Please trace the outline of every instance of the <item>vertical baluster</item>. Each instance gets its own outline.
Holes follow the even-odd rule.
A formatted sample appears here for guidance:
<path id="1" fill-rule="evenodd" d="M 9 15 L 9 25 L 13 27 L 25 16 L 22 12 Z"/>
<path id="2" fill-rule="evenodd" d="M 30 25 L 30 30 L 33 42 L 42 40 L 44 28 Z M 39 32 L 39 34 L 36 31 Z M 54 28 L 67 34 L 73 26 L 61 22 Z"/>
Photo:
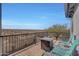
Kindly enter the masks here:
<path id="1" fill-rule="evenodd" d="M 18 49 L 20 48 L 20 44 L 19 46 L 20 40 L 19 41 L 20 36 L 18 34 Z"/>
<path id="2" fill-rule="evenodd" d="M 5 37 L 6 42 L 6 46 L 5 55 L 7 51 L 7 38 Z"/>
<path id="3" fill-rule="evenodd" d="M 15 47 L 16 44 L 15 39 L 16 41 L 15 36 L 13 36 L 13 53 L 15 51 L 16 45 Z"/>
<path id="4" fill-rule="evenodd" d="M 4 53 L 4 47 L 3 40 L 4 40 L 2 36 L 2 56 Z"/>
<path id="5" fill-rule="evenodd" d="M 22 35 L 23 37 L 22 41 L 23 45 L 22 45 L 24 49 L 24 35 Z"/>
<path id="6" fill-rule="evenodd" d="M 27 33 L 25 36 L 25 48 L 27 45 Z"/>
<path id="7" fill-rule="evenodd" d="M 18 34 L 16 37 L 16 42 L 17 40 L 16 45 L 17 45 L 16 49 L 18 50 Z"/>
<path id="8" fill-rule="evenodd" d="M 25 34 L 24 36 L 24 48 L 25 46 Z"/>
<path id="9" fill-rule="evenodd" d="M 21 50 L 21 34 L 19 39 L 19 41 L 20 39 L 19 44 Z"/>
<path id="10" fill-rule="evenodd" d="M 7 36 L 7 52 L 9 55 L 9 37 L 11 36 Z"/>
<path id="11" fill-rule="evenodd" d="M 16 45 L 17 47 L 16 42 L 17 44 L 16 39 L 16 35 L 14 35 L 14 40 L 13 38 L 14 42 L 14 53 L 16 50 Z"/>
<path id="12" fill-rule="evenodd" d="M 22 36 L 22 49 L 23 47 L 23 34 Z"/>
<path id="13" fill-rule="evenodd" d="M 24 46 L 24 41 L 23 43 L 24 39 L 22 34 L 22 49 Z"/>
<path id="14" fill-rule="evenodd" d="M 25 34 L 24 36 L 24 48 L 25 46 Z"/>
<path id="15" fill-rule="evenodd" d="M 14 49 L 14 47 L 13 36 L 12 37 L 12 53 Z"/>
<path id="16" fill-rule="evenodd" d="M 16 51 L 18 48 L 18 39 L 17 39 L 18 35 L 16 37 L 16 41 L 17 41 L 16 43 L 17 47 L 16 45 Z"/>
<path id="17" fill-rule="evenodd" d="M 18 34 L 17 37 L 17 51 L 18 49 L 18 44 L 19 46 L 18 39 Z"/>
<path id="18" fill-rule="evenodd" d="M 9 41 L 8 43 L 9 39 L 9 36 L 7 36 L 7 54 L 10 54 L 8 53 L 9 49 Z"/>
<path id="19" fill-rule="evenodd" d="M 20 45 L 22 49 L 22 35 L 19 36 L 21 36 L 20 41 Z"/>
<path id="20" fill-rule="evenodd" d="M 9 51 L 9 36 L 7 36 L 7 54 L 10 54 L 8 53 Z"/>
<path id="21" fill-rule="evenodd" d="M 24 48 L 25 46 L 25 33 L 24 35 Z"/>
<path id="22" fill-rule="evenodd" d="M 9 54 L 9 36 L 7 36 L 7 54 Z"/>
<path id="23" fill-rule="evenodd" d="M 10 53 L 10 35 L 9 37 L 9 55 Z"/>
<path id="24" fill-rule="evenodd" d="M 27 42 L 26 39 L 27 40 L 26 36 L 27 38 L 27 34 L 25 34 L 25 46 L 26 48 L 27 44 L 26 42 Z"/>
<path id="25" fill-rule="evenodd" d="M 23 34 L 23 47 L 25 47 L 25 41 L 24 43 L 25 39 L 25 36 Z"/>
<path id="26" fill-rule="evenodd" d="M 17 51 L 18 49 L 18 34 L 17 36 Z"/>
<path id="27" fill-rule="evenodd" d="M 6 37 L 6 55 L 7 53 L 7 35 Z"/>
<path id="28" fill-rule="evenodd" d="M 20 49 L 20 38 L 19 40 L 20 36 L 19 34 L 18 39 L 18 49 Z"/>
<path id="29" fill-rule="evenodd" d="M 10 41 L 10 47 L 11 51 L 10 51 L 12 54 L 12 47 L 13 43 L 12 40 L 13 36 L 11 36 Z"/>
<path id="30" fill-rule="evenodd" d="M 33 35 L 33 42 L 35 45 L 36 37 L 35 32 Z"/>
<path id="31" fill-rule="evenodd" d="M 14 40 L 15 38 L 15 52 L 17 49 L 17 36 L 16 34 Z"/>
<path id="32" fill-rule="evenodd" d="M 35 36 L 35 43 L 37 43 L 38 36 L 38 32 Z"/>
<path id="33" fill-rule="evenodd" d="M 21 34 L 20 36 L 20 50 L 21 48 Z"/>
<path id="34" fill-rule="evenodd" d="M 22 36 L 22 49 L 23 47 L 23 34 Z"/>
<path id="35" fill-rule="evenodd" d="M 17 36 L 17 51 L 18 49 L 18 34 Z"/>

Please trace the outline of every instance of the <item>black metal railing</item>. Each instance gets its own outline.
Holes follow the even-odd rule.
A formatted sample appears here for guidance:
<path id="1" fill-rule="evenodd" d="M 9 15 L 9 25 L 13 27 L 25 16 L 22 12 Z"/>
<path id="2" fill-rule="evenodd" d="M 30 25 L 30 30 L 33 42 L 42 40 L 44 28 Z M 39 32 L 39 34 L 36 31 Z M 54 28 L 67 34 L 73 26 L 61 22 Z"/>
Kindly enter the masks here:
<path id="1" fill-rule="evenodd" d="M 41 32 L 37 33 L 32 33 L 20 34 L 6 35 L 1 35 L 0 38 L 2 41 L 2 50 L 1 48 L 2 52 L 3 57 L 4 55 L 8 55 L 22 49 L 26 47 L 36 43 L 40 41 L 40 39 L 38 38 L 45 36 L 47 36 L 48 33 L 44 32 Z"/>

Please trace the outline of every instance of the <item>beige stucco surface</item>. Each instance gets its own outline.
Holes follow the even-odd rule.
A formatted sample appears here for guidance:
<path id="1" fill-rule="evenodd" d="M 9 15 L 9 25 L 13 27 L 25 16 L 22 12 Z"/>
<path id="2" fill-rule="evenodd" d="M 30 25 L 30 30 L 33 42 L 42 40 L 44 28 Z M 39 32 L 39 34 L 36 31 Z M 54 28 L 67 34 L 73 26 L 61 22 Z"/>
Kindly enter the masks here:
<path id="1" fill-rule="evenodd" d="M 73 21 L 73 34 L 76 35 L 76 38 L 79 38 L 79 5 L 75 12 L 72 19 Z"/>

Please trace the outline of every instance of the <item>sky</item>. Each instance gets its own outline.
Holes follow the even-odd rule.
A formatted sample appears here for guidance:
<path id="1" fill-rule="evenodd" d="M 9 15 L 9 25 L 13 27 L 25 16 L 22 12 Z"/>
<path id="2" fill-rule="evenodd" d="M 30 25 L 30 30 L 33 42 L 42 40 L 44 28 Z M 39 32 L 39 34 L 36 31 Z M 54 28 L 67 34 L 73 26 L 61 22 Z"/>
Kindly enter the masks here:
<path id="1" fill-rule="evenodd" d="M 36 4 L 32 3 L 33 4 L 29 3 L 24 3 L 26 4 L 21 3 L 9 4 L 11 3 L 7 4 L 5 3 L 3 4 L 2 5 L 2 28 L 5 29 L 46 29 L 52 26 L 52 25 L 59 24 L 67 24 L 68 28 L 70 25 L 70 20 L 69 20 L 65 17 L 64 4 L 62 3 L 58 3 L 60 4 L 56 3 L 58 4 L 54 3 L 46 3 L 48 4 L 44 3 L 34 3 Z"/>

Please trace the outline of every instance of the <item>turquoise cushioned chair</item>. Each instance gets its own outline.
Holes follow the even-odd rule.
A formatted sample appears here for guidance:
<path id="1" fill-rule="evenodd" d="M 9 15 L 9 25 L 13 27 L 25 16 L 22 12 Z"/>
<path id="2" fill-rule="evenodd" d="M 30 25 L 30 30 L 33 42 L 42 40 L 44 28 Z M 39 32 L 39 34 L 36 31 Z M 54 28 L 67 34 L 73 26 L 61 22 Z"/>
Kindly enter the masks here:
<path id="1" fill-rule="evenodd" d="M 54 47 L 51 52 L 53 54 L 51 55 L 62 56 L 68 56 L 72 55 L 73 52 L 76 47 L 79 43 L 79 39 L 71 39 L 74 40 L 73 44 L 68 48 L 63 48 L 59 46 Z"/>

